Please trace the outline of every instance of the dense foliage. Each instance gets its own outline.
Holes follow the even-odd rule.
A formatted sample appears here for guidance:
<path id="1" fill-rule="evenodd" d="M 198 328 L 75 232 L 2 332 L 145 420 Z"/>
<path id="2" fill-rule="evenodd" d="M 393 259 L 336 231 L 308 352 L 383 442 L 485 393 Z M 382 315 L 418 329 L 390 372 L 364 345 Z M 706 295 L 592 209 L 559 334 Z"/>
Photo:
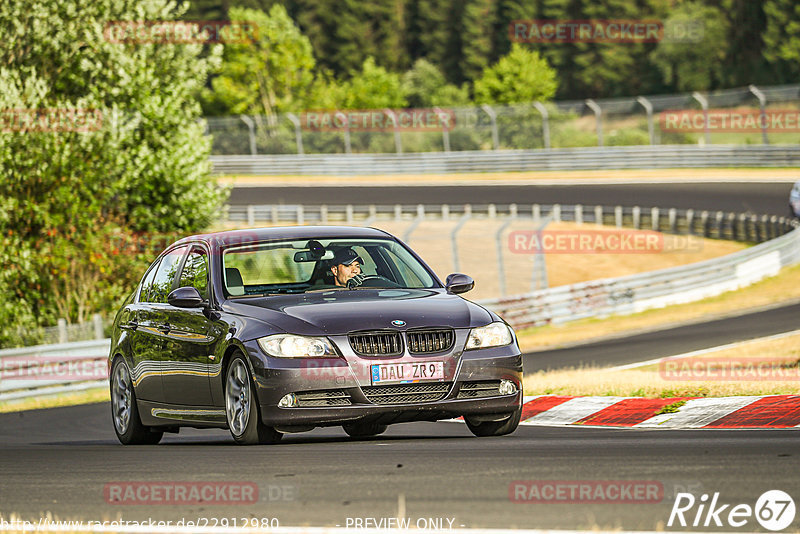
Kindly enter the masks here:
<path id="1" fill-rule="evenodd" d="M 375 58 L 375 64 L 391 72 L 404 73 L 422 58 L 443 74 L 443 81 L 456 87 L 477 82 L 487 69 L 511 51 L 509 23 L 514 20 L 541 19 L 583 20 L 590 19 L 655 19 L 667 22 L 684 19 L 701 20 L 705 25 L 702 41 L 695 43 L 604 44 L 600 43 L 525 44 L 527 48 L 539 53 L 558 73 L 557 99 L 574 99 L 672 93 L 687 90 L 709 90 L 751 84 L 797 83 L 800 72 L 800 4 L 793 0 L 601 0 L 586 2 L 567 0 L 194 0 L 186 18 L 226 18 L 232 5 L 267 10 L 280 3 L 310 42 L 318 66 L 330 70 L 336 79 L 345 80 L 357 74 L 367 58 Z"/>
<path id="2" fill-rule="evenodd" d="M 173 19 L 180 14 L 169 0 L 118 0 L 39 2 L 8 0 L 0 3 L 0 32 L 6 37 L 0 51 L 0 108 L 4 125 L 0 131 L 0 300 L 0 345 L 12 343 L 19 337 L 18 326 L 50 325 L 60 316 L 74 322 L 86 320 L 92 313 L 112 310 L 141 273 L 145 258 L 134 245 L 137 236 L 156 233 L 190 232 L 202 229 L 217 211 L 224 196 L 210 177 L 209 146 L 195 95 L 205 83 L 210 65 L 218 60 L 218 51 L 210 50 L 205 59 L 199 59 L 202 45 L 121 44 L 103 34 L 108 21 Z"/>

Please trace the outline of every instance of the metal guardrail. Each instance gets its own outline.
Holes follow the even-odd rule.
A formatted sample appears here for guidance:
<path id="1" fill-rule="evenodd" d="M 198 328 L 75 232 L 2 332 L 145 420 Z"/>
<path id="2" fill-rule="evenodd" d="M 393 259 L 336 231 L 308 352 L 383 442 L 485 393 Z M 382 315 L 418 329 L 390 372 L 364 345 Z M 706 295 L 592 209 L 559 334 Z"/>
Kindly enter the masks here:
<path id="1" fill-rule="evenodd" d="M 0 401 L 7 401 L 69 393 L 106 385 L 108 376 L 107 361 L 110 348 L 110 338 L 101 340 L 34 346 L 0 350 Z"/>
<path id="2" fill-rule="evenodd" d="M 255 226 L 260 223 L 322 224 L 339 223 L 368 225 L 380 220 L 408 221 L 413 220 L 460 220 L 464 218 L 513 219 L 529 219 L 536 225 L 543 221 L 587 223 L 623 228 L 644 229 L 674 234 L 687 234 L 709 238 L 758 243 L 780 236 L 794 229 L 796 223 L 791 219 L 774 215 L 697 210 L 590 205 L 490 204 L 396 205 L 311 205 L 278 204 L 274 205 L 228 205 L 226 216 L 228 221 Z"/>
<path id="3" fill-rule="evenodd" d="M 647 168 L 759 167 L 800 167 L 800 145 L 767 146 L 721 145 L 706 146 L 684 145 L 661 146 L 639 146 L 592 148 L 409 153 L 401 154 L 324 154 L 233 156 L 211 156 L 214 172 L 220 174 L 287 175 L 365 175 L 388 174 L 432 174 L 558 170 L 632 169 Z"/>

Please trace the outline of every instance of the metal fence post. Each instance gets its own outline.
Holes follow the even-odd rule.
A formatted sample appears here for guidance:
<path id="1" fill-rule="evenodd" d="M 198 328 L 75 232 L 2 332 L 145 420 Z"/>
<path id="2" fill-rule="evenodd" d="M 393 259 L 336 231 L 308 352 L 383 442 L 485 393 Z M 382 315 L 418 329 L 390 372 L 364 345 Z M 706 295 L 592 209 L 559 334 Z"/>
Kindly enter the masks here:
<path id="1" fill-rule="evenodd" d="M 540 289 L 546 289 L 548 286 L 548 279 L 545 254 L 542 245 L 542 232 L 552 219 L 548 215 L 536 229 L 536 234 L 538 242 L 536 250 L 534 254 L 533 263 L 533 269 L 531 281 L 531 292 Z"/>
<path id="2" fill-rule="evenodd" d="M 575 223 L 579 225 L 583 225 L 583 206 L 579 204 L 578 204 L 574 206 L 574 215 Z"/>
<path id="3" fill-rule="evenodd" d="M 59 343 L 67 343 L 68 341 L 67 321 L 63 318 L 59 318 L 57 321 Z"/>
<path id="4" fill-rule="evenodd" d="M 471 219 L 471 211 L 465 209 L 465 212 L 459 220 L 456 226 L 451 232 L 451 242 L 453 261 L 453 268 L 454 272 L 459 272 L 460 267 L 457 240 L 457 235 L 465 223 Z"/>
<path id="5" fill-rule="evenodd" d="M 670 232 L 677 233 L 677 210 L 674 208 L 670 208 L 668 211 L 668 224 Z"/>
<path id="6" fill-rule="evenodd" d="M 240 119 L 248 126 L 249 135 L 250 151 L 251 155 L 257 155 L 257 150 L 254 121 L 250 117 L 246 115 L 239 115 Z"/>
<path id="7" fill-rule="evenodd" d="M 298 155 L 303 155 L 304 153 L 303 141 L 302 139 L 301 124 L 299 118 L 293 113 L 287 113 L 286 116 L 292 123 L 294 125 L 296 142 L 297 152 Z"/>
<path id="8" fill-rule="evenodd" d="M 449 125 L 447 120 L 442 120 L 443 118 L 448 116 L 445 112 L 438 107 L 435 107 L 434 109 L 443 125 L 442 129 L 443 147 L 445 152 L 450 152 L 451 148 L 450 146 L 449 129 Z"/>
<path id="9" fill-rule="evenodd" d="M 345 148 L 345 154 L 351 154 L 352 152 L 351 138 L 350 133 L 349 122 L 346 115 L 342 111 L 338 111 L 336 115 L 338 117 L 342 117 L 343 122 L 345 125 L 343 133 L 344 134 Z"/>
<path id="10" fill-rule="evenodd" d="M 602 109 L 600 107 L 595 101 L 591 99 L 587 99 L 585 102 L 588 107 L 594 112 L 596 120 L 596 127 L 598 139 L 598 147 L 604 147 L 603 138 L 602 113 Z"/>
<path id="11" fill-rule="evenodd" d="M 694 235 L 694 209 L 690 209 L 686 211 L 687 229 L 687 234 Z"/>
<path id="12" fill-rule="evenodd" d="M 327 224 L 328 222 L 328 206 L 326 205 L 321 205 L 320 208 L 320 220 L 322 224 Z"/>
<path id="13" fill-rule="evenodd" d="M 503 244 L 502 235 L 508 226 L 513 222 L 514 218 L 509 218 L 499 229 L 496 234 L 496 245 L 498 265 L 498 278 L 500 286 L 500 295 L 505 297 L 506 293 L 505 273 L 503 259 Z"/>
<path id="14" fill-rule="evenodd" d="M 635 99 L 639 104 L 643 106 L 647 114 L 648 130 L 650 145 L 655 145 L 655 134 L 653 114 L 653 107 L 649 100 L 642 96 L 640 96 Z"/>
<path id="15" fill-rule="evenodd" d="M 623 225 L 623 210 L 621 206 L 617 206 L 614 208 L 615 218 L 615 224 L 617 228 L 621 228 Z"/>
<path id="16" fill-rule="evenodd" d="M 653 231 L 659 231 L 660 226 L 659 215 L 659 208 L 655 207 L 651 209 L 651 227 Z"/>
<path id="17" fill-rule="evenodd" d="M 354 219 L 354 211 L 353 206 L 352 204 L 348 204 L 347 206 L 346 204 L 346 220 L 347 224 L 352 224 Z"/>
<path id="18" fill-rule="evenodd" d="M 104 333 L 104 329 L 103 320 L 101 315 L 97 313 L 93 315 L 94 335 L 95 339 L 105 339 Z"/>
<path id="19" fill-rule="evenodd" d="M 481 105 L 481 109 L 485 111 L 490 118 L 492 135 L 492 142 L 494 151 L 499 149 L 499 134 L 497 126 L 496 116 L 496 112 L 487 104 Z"/>
<path id="20" fill-rule="evenodd" d="M 541 219 L 541 206 L 538 204 L 534 204 L 532 207 L 532 217 L 535 224 L 539 223 Z"/>
<path id="21" fill-rule="evenodd" d="M 561 222 L 561 206 L 560 204 L 556 204 L 552 206 L 552 209 L 551 214 L 553 222 Z"/>
<path id="22" fill-rule="evenodd" d="M 298 225 L 303 225 L 305 224 L 304 213 L 304 206 L 302 205 L 298 205 L 296 209 L 296 220 Z"/>
<path id="23" fill-rule="evenodd" d="M 766 108 L 767 102 L 766 95 L 755 86 L 751 84 L 749 87 L 750 92 L 759 100 L 760 112 L 762 135 L 762 144 L 766 145 L 769 144 L 766 120 Z"/>
<path id="24" fill-rule="evenodd" d="M 595 224 L 602 225 L 604 224 L 603 218 L 603 207 L 599 205 L 598 204 L 595 208 L 594 214 Z"/>
<path id="25" fill-rule="evenodd" d="M 402 206 L 398 204 L 395 204 L 394 209 L 394 217 L 395 221 L 399 221 L 402 220 Z"/>
<path id="26" fill-rule="evenodd" d="M 247 205 L 246 209 L 248 226 L 252 226 L 251 227 L 255 225 L 255 206 L 253 205 Z"/>
<path id="27" fill-rule="evenodd" d="M 640 229 L 641 223 L 641 208 L 638 206 L 634 206 L 632 210 L 633 227 L 637 230 Z"/>
<path id="28" fill-rule="evenodd" d="M 693 98 L 699 102 L 703 110 L 704 114 L 704 136 L 705 144 L 711 144 L 709 124 L 708 104 L 708 100 L 700 93 L 696 91 L 692 93 Z"/>
<path id="29" fill-rule="evenodd" d="M 533 102 L 533 105 L 537 111 L 541 114 L 543 123 L 542 126 L 542 130 L 544 142 L 544 149 L 550 149 L 551 145 L 549 123 L 549 113 L 545 106 L 540 102 Z"/>
<path id="30" fill-rule="evenodd" d="M 386 108 L 388 109 L 384 109 L 384 113 L 391 117 L 394 123 L 394 137 L 396 152 L 398 154 L 402 154 L 403 152 L 402 142 L 399 129 L 399 125 L 396 114 L 393 110 Z"/>

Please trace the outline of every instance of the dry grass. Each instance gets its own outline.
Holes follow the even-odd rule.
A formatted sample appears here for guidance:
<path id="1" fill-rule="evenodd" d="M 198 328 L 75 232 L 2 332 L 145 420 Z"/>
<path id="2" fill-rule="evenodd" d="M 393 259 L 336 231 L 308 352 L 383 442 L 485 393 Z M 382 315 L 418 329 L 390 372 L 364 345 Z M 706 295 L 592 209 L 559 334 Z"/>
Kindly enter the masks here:
<path id="1" fill-rule="evenodd" d="M 784 269 L 777 275 L 742 289 L 692 303 L 676 305 L 625 316 L 614 316 L 602 319 L 586 319 L 560 325 L 550 325 L 517 332 L 521 348 L 525 351 L 542 350 L 548 348 L 561 347 L 592 340 L 644 331 L 711 319 L 727 315 L 739 315 L 762 307 L 795 301 L 800 298 L 800 286 L 797 282 L 800 272 L 800 265 Z"/>
<path id="2" fill-rule="evenodd" d="M 108 387 L 99 387 L 79 392 L 38 398 L 9 401 L 0 402 L 0 413 L 6 413 L 48 408 L 96 403 L 109 401 L 110 399 Z"/>
<path id="3" fill-rule="evenodd" d="M 553 371 L 543 371 L 526 375 L 524 379 L 526 395 L 542 395 L 547 394 L 589 396 L 654 397 L 658 398 L 790 394 L 800 394 L 800 381 L 791 379 L 761 380 L 734 379 L 730 380 L 674 380 L 675 375 L 665 371 L 665 364 L 653 364 L 637 368 L 622 370 L 607 368 L 590 367 Z M 751 360 L 760 363 L 769 361 L 781 366 L 794 365 L 794 377 L 798 376 L 797 364 L 800 359 L 800 331 L 792 335 L 778 339 L 758 339 L 737 346 L 679 360 L 687 363 L 712 360 L 718 362 L 722 360 L 744 366 Z M 720 368 L 719 363 L 715 363 L 710 369 Z"/>

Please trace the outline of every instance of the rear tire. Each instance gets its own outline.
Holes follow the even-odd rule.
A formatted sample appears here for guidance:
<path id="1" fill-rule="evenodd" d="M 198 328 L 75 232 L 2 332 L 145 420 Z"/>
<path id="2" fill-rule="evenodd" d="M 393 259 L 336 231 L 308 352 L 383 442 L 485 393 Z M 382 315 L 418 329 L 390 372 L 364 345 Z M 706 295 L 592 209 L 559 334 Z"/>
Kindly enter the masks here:
<path id="1" fill-rule="evenodd" d="M 520 422 L 522 411 L 521 407 L 512 413 L 509 418 L 501 421 L 496 421 L 478 422 L 474 423 L 470 421 L 469 417 L 464 418 L 467 426 L 472 433 L 478 437 L 500 436 L 512 433 L 516 430 Z"/>
<path id="2" fill-rule="evenodd" d="M 382 425 L 374 423 L 352 423 L 343 425 L 344 431 L 350 436 L 355 438 L 372 437 L 381 434 L 387 430 L 388 425 Z"/>
<path id="3" fill-rule="evenodd" d="M 226 417 L 231 435 L 238 444 L 244 445 L 267 444 L 277 443 L 282 438 L 283 434 L 262 423 L 253 381 L 246 361 L 241 353 L 236 353 L 231 360 L 226 372 L 225 389 Z"/>
<path id="4" fill-rule="evenodd" d="M 112 367 L 110 388 L 111 398 L 112 420 L 116 434 L 120 442 L 125 445 L 156 445 L 161 439 L 164 433 L 143 425 L 139 415 L 135 393 L 130 376 L 130 372 L 126 363 L 121 356 L 114 360 Z"/>

